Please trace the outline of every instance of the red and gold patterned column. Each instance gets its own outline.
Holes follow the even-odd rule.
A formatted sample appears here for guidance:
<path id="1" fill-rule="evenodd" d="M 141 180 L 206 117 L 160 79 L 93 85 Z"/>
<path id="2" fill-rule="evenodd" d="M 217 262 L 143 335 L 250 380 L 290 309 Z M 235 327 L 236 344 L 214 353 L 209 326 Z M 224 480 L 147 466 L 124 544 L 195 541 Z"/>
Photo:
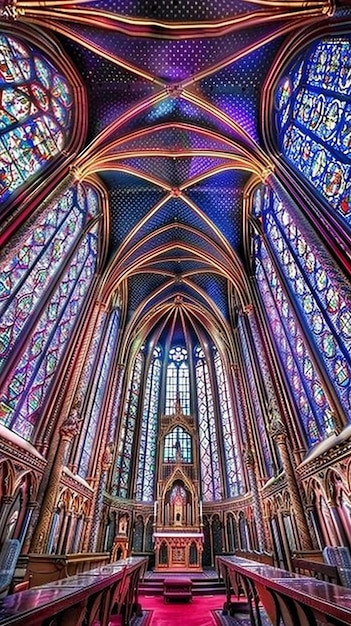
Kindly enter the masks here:
<path id="1" fill-rule="evenodd" d="M 52 517 L 53 512 L 57 504 L 57 498 L 67 447 L 72 440 L 78 433 L 80 429 L 82 418 L 80 414 L 80 400 L 77 400 L 70 414 L 63 423 L 59 431 L 60 436 L 54 461 L 52 465 L 49 481 L 42 503 L 38 522 L 33 537 L 31 545 L 31 552 L 36 553 L 42 553 L 46 551 Z"/>
<path id="2" fill-rule="evenodd" d="M 284 470 L 287 484 L 296 521 L 296 524 L 299 531 L 298 539 L 302 550 L 309 550 L 313 549 L 313 545 L 309 530 L 308 525 L 303 506 L 301 495 L 301 488 L 298 483 L 289 450 L 289 445 L 287 431 L 285 426 L 276 408 L 271 408 L 270 432 L 279 449 Z"/>

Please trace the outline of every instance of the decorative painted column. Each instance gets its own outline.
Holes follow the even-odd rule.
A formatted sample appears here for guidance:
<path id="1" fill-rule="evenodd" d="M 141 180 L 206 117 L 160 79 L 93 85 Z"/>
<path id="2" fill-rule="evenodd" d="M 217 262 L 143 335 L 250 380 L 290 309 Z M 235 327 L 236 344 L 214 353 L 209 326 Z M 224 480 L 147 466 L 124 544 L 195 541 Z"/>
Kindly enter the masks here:
<path id="1" fill-rule="evenodd" d="M 313 545 L 308 526 L 301 497 L 301 489 L 298 484 L 288 447 L 287 436 L 287 431 L 276 408 L 271 408 L 270 412 L 271 416 L 270 423 L 270 433 L 277 445 L 279 449 L 289 492 L 299 532 L 300 545 L 302 549 L 307 550 L 313 549 Z"/>
<path id="2" fill-rule="evenodd" d="M 253 436 L 250 419 L 247 410 L 247 406 L 244 395 L 242 376 L 240 369 L 238 365 L 233 365 L 234 380 L 237 393 L 240 399 L 241 410 L 245 421 L 244 430 L 246 434 L 247 444 L 244 453 L 243 459 L 246 464 L 248 471 L 249 486 L 252 494 L 253 502 L 253 508 L 255 517 L 259 551 L 267 551 L 266 530 L 264 524 L 261 501 L 258 487 L 256 467 L 258 462 L 255 459 L 255 455 L 253 443 Z"/>
<path id="3" fill-rule="evenodd" d="M 244 452 L 244 459 L 248 472 L 249 482 L 253 500 L 253 507 L 259 550 L 263 553 L 266 549 L 266 543 L 264 529 L 264 523 L 263 516 L 260 504 L 260 497 L 256 477 L 254 456 L 251 449 L 247 446 Z"/>
<path id="4" fill-rule="evenodd" d="M 92 525 L 88 545 L 88 551 L 92 552 L 97 550 L 98 535 L 100 528 L 100 524 L 103 501 L 103 495 L 106 485 L 106 480 L 108 471 L 112 465 L 114 448 L 113 442 L 107 443 L 107 445 L 103 454 L 101 462 L 101 469 L 97 491 L 94 514 L 92 520 Z"/>
<path id="5" fill-rule="evenodd" d="M 41 507 L 38 523 L 34 532 L 31 547 L 31 552 L 36 553 L 43 553 L 46 551 L 52 517 L 52 515 L 57 505 L 57 497 L 65 459 L 66 452 L 68 445 L 79 432 L 82 420 L 79 410 L 81 402 L 78 399 L 73 406 L 72 412 L 64 421 L 59 431 L 59 439 L 55 458 L 52 467 L 48 484 Z"/>

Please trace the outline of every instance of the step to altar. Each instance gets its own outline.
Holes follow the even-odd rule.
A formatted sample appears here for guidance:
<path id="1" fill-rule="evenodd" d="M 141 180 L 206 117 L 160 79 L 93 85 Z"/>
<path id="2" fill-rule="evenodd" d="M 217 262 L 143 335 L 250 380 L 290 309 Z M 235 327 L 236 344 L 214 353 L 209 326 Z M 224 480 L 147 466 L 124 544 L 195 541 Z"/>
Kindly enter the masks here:
<path id="1" fill-rule="evenodd" d="M 139 591 L 141 595 L 156 596 L 162 596 L 164 581 L 168 576 L 173 578 L 177 576 L 182 577 L 186 576 L 192 580 L 192 593 L 194 596 L 209 595 L 225 595 L 226 592 L 224 582 L 218 579 L 218 577 L 213 569 L 213 573 L 191 573 L 187 572 L 171 573 L 147 572 L 147 573 L 144 579 L 139 585 Z"/>

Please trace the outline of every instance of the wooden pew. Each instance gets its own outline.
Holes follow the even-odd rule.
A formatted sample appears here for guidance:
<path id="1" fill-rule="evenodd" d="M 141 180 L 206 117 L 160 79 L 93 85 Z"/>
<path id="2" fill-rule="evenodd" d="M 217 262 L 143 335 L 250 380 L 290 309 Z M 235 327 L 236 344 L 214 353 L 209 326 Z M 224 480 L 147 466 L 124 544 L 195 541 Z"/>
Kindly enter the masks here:
<path id="1" fill-rule="evenodd" d="M 27 561 L 26 571 L 24 579 L 30 580 L 30 587 L 41 585 L 70 576 L 76 575 L 82 572 L 108 564 L 110 560 L 110 555 L 107 551 L 103 553 L 82 553 L 55 555 L 47 554 L 27 554 Z"/>
<path id="2" fill-rule="evenodd" d="M 277 626 L 281 624 L 283 619 L 284 626 L 340 626 L 351 625 L 351 589 L 311 577 L 299 575 L 292 572 L 234 556 L 230 557 L 217 556 L 219 566 L 227 585 L 227 598 L 224 608 L 224 612 L 230 610 L 230 599 L 231 587 L 227 581 L 239 579 L 247 594 L 250 605 L 250 619 L 252 626 L 260 626 L 261 622 L 259 607 L 259 601 L 263 605 L 273 625 Z"/>
<path id="3" fill-rule="evenodd" d="M 335 584 L 341 584 L 338 568 L 335 566 L 320 562 L 316 561 L 311 561 L 306 559 L 296 558 L 292 557 L 291 562 L 293 569 L 296 573 L 309 576 Z"/>
<path id="4" fill-rule="evenodd" d="M 141 609 L 138 599 L 138 586 L 140 577 L 144 575 L 148 559 L 139 557 L 129 557 L 129 558 L 69 577 L 50 582 L 44 585 L 36 587 L 10 595 L 3 599 L 0 608 L 0 626 L 46 626 L 50 623 L 60 626 L 108 626 L 111 617 L 111 613 L 123 610 L 123 619 L 119 622 L 127 625 L 136 612 L 140 613 Z M 122 582 L 127 580 L 128 584 L 124 592 L 122 604 L 119 592 Z"/>
<path id="5" fill-rule="evenodd" d="M 234 555 L 240 557 L 249 559 L 270 565 L 274 566 L 274 558 L 272 553 L 255 551 L 250 551 L 236 550 Z"/>

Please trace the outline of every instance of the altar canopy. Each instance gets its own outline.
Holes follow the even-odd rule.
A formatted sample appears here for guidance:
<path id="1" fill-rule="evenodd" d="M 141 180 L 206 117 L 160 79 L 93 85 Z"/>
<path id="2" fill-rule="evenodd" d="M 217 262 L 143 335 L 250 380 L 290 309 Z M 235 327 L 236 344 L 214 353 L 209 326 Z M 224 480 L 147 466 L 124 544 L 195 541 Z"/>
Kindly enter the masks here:
<path id="1" fill-rule="evenodd" d="M 155 553 L 155 571 L 202 571 L 203 534 L 202 507 L 199 490 L 198 469 L 196 434 L 193 417 L 183 414 L 179 402 L 177 402 L 174 415 L 161 417 L 161 431 L 157 485 L 157 492 L 158 498 L 154 505 L 154 530 L 153 537 Z"/>

